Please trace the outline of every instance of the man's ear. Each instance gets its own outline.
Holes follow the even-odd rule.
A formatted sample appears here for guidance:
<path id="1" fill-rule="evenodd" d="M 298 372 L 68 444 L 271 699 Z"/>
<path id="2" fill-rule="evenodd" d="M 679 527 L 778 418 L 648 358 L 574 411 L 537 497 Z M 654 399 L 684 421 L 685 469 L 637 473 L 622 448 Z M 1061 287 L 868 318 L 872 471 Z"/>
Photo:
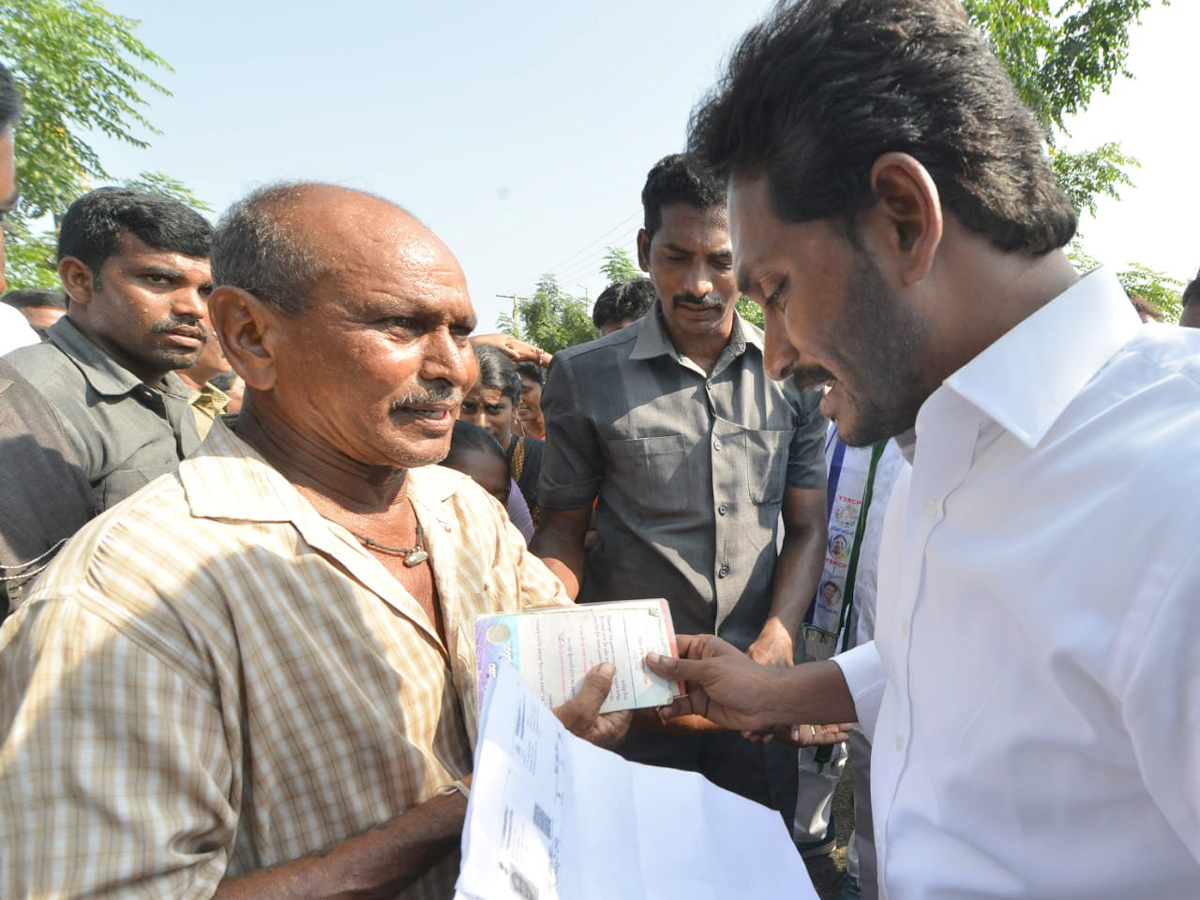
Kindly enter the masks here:
<path id="1" fill-rule="evenodd" d="M 214 333 L 219 336 L 226 357 L 236 372 L 245 382 L 248 388 L 261 392 L 269 391 L 273 387 L 277 373 L 277 356 L 283 315 L 278 309 L 249 292 L 235 287 L 221 286 L 214 289 L 207 302 L 209 319 Z"/>
<path id="2" fill-rule="evenodd" d="M 71 302 L 85 306 L 90 303 L 94 289 L 94 278 L 91 269 L 79 259 L 71 256 L 64 256 L 58 263 L 57 270 L 64 290 Z"/>
<path id="3" fill-rule="evenodd" d="M 636 241 L 638 258 L 638 264 L 641 270 L 648 273 L 650 270 L 649 260 L 650 238 L 644 228 L 638 230 Z"/>
<path id="4" fill-rule="evenodd" d="M 912 285 L 928 276 L 943 235 L 943 214 L 938 190 L 932 178 L 922 164 L 906 153 L 889 152 L 880 156 L 873 164 L 870 174 L 870 184 L 879 200 L 868 214 L 880 228 L 875 235 L 882 238 L 884 250 L 891 261 L 891 268 L 905 285 Z"/>

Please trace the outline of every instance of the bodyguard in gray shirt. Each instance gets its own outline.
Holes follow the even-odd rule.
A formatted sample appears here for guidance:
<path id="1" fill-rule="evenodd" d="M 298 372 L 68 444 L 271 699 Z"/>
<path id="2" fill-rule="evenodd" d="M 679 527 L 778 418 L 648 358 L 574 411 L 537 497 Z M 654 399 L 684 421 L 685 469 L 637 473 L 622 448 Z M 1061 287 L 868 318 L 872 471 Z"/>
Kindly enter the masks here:
<path id="1" fill-rule="evenodd" d="M 556 353 L 542 397 L 547 433 L 540 487 L 541 522 L 531 547 L 581 602 L 665 596 L 679 633 L 717 632 L 764 665 L 792 665 L 795 639 L 821 575 L 827 523 L 823 445 L 827 423 L 817 410 L 819 396 L 770 379 L 764 369 L 762 332 L 735 314 L 737 296 L 723 191 L 696 161 L 678 155 L 664 158 L 651 170 L 642 196 L 646 226 L 638 234 L 639 263 L 649 274 L 659 299 L 640 321 L 603 339 Z M 654 734 L 633 730 L 621 752 L 630 759 L 701 772 L 716 783 L 779 810 L 790 827 L 796 798 L 796 753 L 791 747 L 750 743 L 736 734 Z M 597 544 L 585 552 L 584 539 L 595 500 Z M 776 534 L 782 517 L 783 547 L 777 554 Z"/>
<path id="2" fill-rule="evenodd" d="M 199 438 L 188 402 L 191 392 L 172 370 L 192 365 L 209 337 L 202 323 L 211 280 L 208 258 L 212 227 L 198 214 L 174 200 L 118 188 L 102 188 L 81 197 L 67 211 L 60 228 L 58 269 L 68 300 L 68 314 L 50 329 L 48 342 L 14 351 L 4 358 L 51 403 L 57 411 L 100 510 L 112 506 L 158 476 L 176 470 L 179 461 L 198 446 Z"/>

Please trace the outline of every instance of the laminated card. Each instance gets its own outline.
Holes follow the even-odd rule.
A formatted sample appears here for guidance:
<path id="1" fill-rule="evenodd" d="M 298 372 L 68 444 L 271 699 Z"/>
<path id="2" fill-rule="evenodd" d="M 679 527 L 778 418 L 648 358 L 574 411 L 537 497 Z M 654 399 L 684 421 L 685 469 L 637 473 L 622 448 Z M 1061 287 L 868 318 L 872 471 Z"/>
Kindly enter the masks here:
<path id="1" fill-rule="evenodd" d="M 668 606 L 664 598 L 609 602 L 476 617 L 476 644 L 480 706 L 488 682 L 496 673 L 501 662 L 514 666 L 548 706 L 557 707 L 574 695 L 588 670 L 601 662 L 612 662 L 616 668 L 613 686 L 601 712 L 663 706 L 682 694 L 682 686 L 651 673 L 642 662 L 649 651 L 674 657 L 678 654 Z"/>

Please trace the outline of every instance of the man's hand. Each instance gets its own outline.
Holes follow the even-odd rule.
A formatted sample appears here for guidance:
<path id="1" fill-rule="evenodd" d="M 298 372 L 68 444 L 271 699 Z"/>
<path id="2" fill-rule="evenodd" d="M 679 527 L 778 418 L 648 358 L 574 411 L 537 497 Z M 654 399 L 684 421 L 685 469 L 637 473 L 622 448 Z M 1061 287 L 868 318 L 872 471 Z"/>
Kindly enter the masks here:
<path id="1" fill-rule="evenodd" d="M 611 688 L 616 668 L 610 663 L 600 663 L 588 672 L 579 691 L 562 705 L 553 710 L 556 716 L 571 733 L 605 749 L 614 749 L 623 743 L 633 718 L 633 711 L 629 710 L 600 715 L 599 711 Z"/>
<path id="2" fill-rule="evenodd" d="M 769 617 L 758 638 L 748 648 L 747 655 L 756 662 L 764 666 L 789 667 L 794 666 L 794 647 L 792 635 L 777 617 Z"/>
<path id="3" fill-rule="evenodd" d="M 676 636 L 681 659 L 648 654 L 645 662 L 652 671 L 669 680 L 685 682 L 686 695 L 658 712 L 665 719 L 694 714 L 701 715 L 726 728 L 762 737 L 770 733 L 802 745 L 831 743 L 845 736 L 850 727 L 843 725 L 794 727 L 795 722 L 847 722 L 856 720 L 855 705 L 839 666 L 831 661 L 810 662 L 791 668 L 762 666 L 730 644 L 710 634 Z"/>
<path id="4" fill-rule="evenodd" d="M 500 334 L 483 334 L 471 336 L 472 343 L 489 345 L 499 350 L 515 363 L 520 362 L 533 362 L 544 368 L 548 367 L 553 359 L 553 355 L 510 335 Z"/>
<path id="5" fill-rule="evenodd" d="M 765 712 L 767 701 L 782 688 L 777 681 L 781 669 L 759 665 L 732 645 L 713 635 L 677 635 L 680 659 L 651 654 L 646 657 L 647 666 L 657 674 L 673 681 L 684 681 L 687 694 L 659 712 L 665 718 L 693 714 L 701 715 L 731 730 L 757 732 L 769 730 L 782 723 L 768 721 Z"/>

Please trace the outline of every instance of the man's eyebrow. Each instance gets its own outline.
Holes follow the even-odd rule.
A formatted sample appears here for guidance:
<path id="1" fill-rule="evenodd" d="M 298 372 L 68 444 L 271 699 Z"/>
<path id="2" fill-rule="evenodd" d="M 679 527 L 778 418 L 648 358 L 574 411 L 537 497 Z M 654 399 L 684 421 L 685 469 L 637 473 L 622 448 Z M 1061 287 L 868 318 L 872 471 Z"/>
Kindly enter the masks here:
<path id="1" fill-rule="evenodd" d="M 159 264 L 150 263 L 138 266 L 136 270 L 138 274 L 145 275 L 155 275 L 175 278 L 180 277 L 182 273 L 177 269 Z"/>
<path id="2" fill-rule="evenodd" d="M 664 249 L 683 255 L 690 255 L 692 251 L 688 248 L 679 245 L 672 242 L 665 242 L 663 245 Z"/>

